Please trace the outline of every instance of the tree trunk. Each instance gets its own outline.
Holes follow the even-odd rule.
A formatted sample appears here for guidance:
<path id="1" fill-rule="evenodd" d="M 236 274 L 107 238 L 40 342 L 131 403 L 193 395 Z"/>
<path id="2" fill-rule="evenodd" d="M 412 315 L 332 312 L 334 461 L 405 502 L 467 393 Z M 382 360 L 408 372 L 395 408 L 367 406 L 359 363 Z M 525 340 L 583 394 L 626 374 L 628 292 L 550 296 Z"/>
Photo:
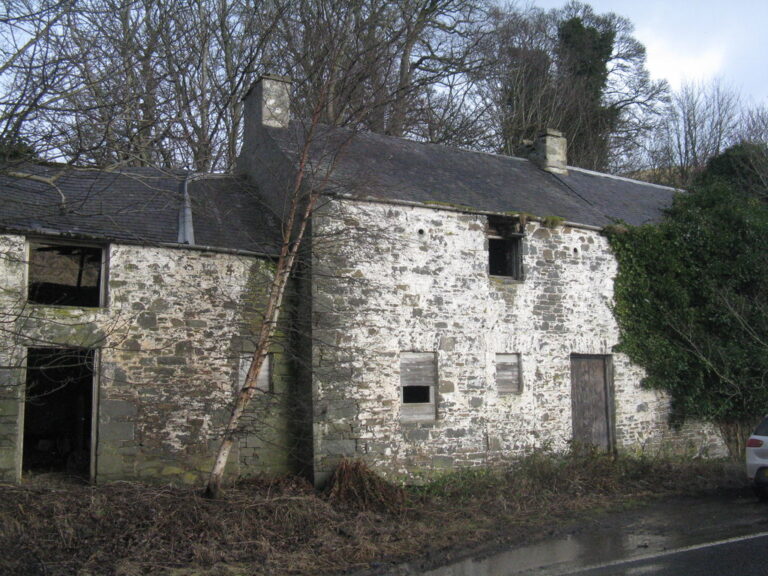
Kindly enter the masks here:
<path id="1" fill-rule="evenodd" d="M 742 460 L 745 456 L 745 449 L 747 440 L 754 430 L 760 419 L 757 418 L 753 420 L 732 422 L 718 423 L 717 426 L 725 443 L 729 453 L 730 458 L 734 460 Z"/>
<path id="2" fill-rule="evenodd" d="M 334 166 L 333 161 L 324 176 L 324 180 L 303 195 L 310 146 L 324 106 L 318 105 L 314 112 L 302 149 L 295 178 L 288 193 L 290 203 L 286 219 L 283 225 L 283 240 L 276 267 L 275 275 L 270 287 L 264 320 L 259 331 L 256 350 L 244 384 L 237 397 L 211 472 L 204 495 L 210 498 L 218 498 L 221 494 L 221 486 L 225 468 L 234 443 L 240 420 L 256 389 L 256 384 L 260 371 L 272 345 L 282 309 L 283 300 L 288 281 L 319 195 L 319 191 L 326 184 Z"/>

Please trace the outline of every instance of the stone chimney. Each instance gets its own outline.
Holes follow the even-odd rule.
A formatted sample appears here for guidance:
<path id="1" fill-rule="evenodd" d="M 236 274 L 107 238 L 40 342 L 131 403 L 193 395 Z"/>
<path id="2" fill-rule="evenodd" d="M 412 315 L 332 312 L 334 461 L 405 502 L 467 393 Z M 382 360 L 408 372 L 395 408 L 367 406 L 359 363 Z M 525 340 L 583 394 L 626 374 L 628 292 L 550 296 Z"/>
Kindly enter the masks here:
<path id="1" fill-rule="evenodd" d="M 567 141 L 562 132 L 548 128 L 537 137 L 534 145 L 534 149 L 531 159 L 544 170 L 557 174 L 567 174 Z"/>
<path id="2" fill-rule="evenodd" d="M 287 127 L 290 120 L 290 94 L 291 82 L 289 78 L 273 75 L 263 75 L 253 85 L 245 97 L 245 120 L 246 126 L 251 123 L 258 125 L 264 125 L 274 127 Z"/>
<path id="3" fill-rule="evenodd" d="M 252 86 L 243 99 L 243 141 L 236 165 L 236 172 L 248 174 L 261 186 L 265 184 L 261 180 L 264 173 L 276 170 L 272 163 L 279 162 L 277 158 L 281 155 L 270 136 L 265 132 L 265 128 L 275 127 L 280 128 L 288 127 L 290 119 L 290 98 L 291 80 L 282 76 L 262 75 Z"/>

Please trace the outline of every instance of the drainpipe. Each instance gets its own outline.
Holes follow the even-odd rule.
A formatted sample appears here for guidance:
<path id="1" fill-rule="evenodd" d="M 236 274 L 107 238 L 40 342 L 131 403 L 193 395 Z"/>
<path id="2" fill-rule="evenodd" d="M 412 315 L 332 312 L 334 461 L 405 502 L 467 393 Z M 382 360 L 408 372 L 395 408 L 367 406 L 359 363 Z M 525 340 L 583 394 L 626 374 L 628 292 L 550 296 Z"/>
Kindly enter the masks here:
<path id="1" fill-rule="evenodd" d="M 182 202 L 179 210 L 178 229 L 178 244 L 195 245 L 192 207 L 188 189 L 189 182 L 201 179 L 207 174 L 195 173 L 186 176 L 183 181 L 181 186 L 182 198 Z"/>

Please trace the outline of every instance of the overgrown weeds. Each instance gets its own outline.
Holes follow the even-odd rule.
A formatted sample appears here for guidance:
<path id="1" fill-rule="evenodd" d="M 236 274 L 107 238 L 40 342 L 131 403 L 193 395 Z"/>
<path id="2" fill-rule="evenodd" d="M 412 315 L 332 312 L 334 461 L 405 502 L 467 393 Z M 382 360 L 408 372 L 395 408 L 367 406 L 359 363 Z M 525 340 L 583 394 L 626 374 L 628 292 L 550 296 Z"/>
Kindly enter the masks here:
<path id="1" fill-rule="evenodd" d="M 384 481 L 359 462 L 349 461 L 340 466 L 327 492 L 320 493 L 303 480 L 291 477 L 249 480 L 226 492 L 225 498 L 211 502 L 192 490 L 124 483 L 95 486 L 32 487 L 0 486 L 0 574 L 37 575 L 87 574 L 133 576 L 144 574 L 330 574 L 431 554 L 444 559 L 462 549 L 521 541 L 551 528 L 545 518 L 575 518 L 586 510 L 615 506 L 644 497 L 740 483 L 742 472 L 719 462 L 662 460 L 645 458 L 619 458 L 587 451 L 574 451 L 568 454 L 535 453 L 510 466 L 462 470 L 446 474 L 419 488 L 403 488 Z"/>
<path id="2" fill-rule="evenodd" d="M 331 478 L 327 491 L 329 501 L 338 506 L 361 511 L 373 511 L 394 513 L 403 512 L 406 497 L 405 490 L 401 487 L 388 482 L 375 473 L 362 461 L 345 459 L 338 465 Z"/>

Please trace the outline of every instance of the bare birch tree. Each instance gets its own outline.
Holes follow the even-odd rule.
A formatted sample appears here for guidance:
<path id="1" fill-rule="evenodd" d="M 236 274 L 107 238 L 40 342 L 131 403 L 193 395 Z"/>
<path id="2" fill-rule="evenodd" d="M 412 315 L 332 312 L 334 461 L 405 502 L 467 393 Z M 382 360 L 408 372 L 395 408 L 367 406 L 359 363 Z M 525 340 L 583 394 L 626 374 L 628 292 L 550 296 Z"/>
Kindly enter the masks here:
<path id="1" fill-rule="evenodd" d="M 290 52 L 297 71 L 295 113 L 305 122 L 296 155 L 295 174 L 285 194 L 281 245 L 272 283 L 269 287 L 265 314 L 255 344 L 255 350 L 242 388 L 237 394 L 205 491 L 210 498 L 220 495 L 226 465 L 240 429 L 240 421 L 256 391 L 259 374 L 273 343 L 282 312 L 285 292 L 303 243 L 308 226 L 318 201 L 334 171 L 336 159 L 343 155 L 345 146 L 354 136 L 356 130 L 364 129 L 373 118 L 384 117 L 389 122 L 397 113 L 397 106 L 405 106 L 398 93 L 417 89 L 409 73 L 396 75 L 396 80 L 384 97 L 367 102 L 361 87 L 384 89 L 382 69 L 391 70 L 393 66 L 409 66 L 414 53 L 397 33 L 394 38 L 387 37 L 389 21 L 382 22 L 382 12 L 386 5 L 378 2 L 353 4 L 350 8 L 346 3 L 302 1 L 302 10 L 284 14 L 278 39 Z M 318 167 L 309 152 L 328 127 L 347 126 L 341 141 L 334 141 L 329 160 Z M 445 6 L 438 1 L 415 3 L 417 19 Z M 393 125 L 404 127 L 405 115 Z M 361 35 L 366 40 L 357 42 Z M 422 31 L 427 25 L 424 19 Z"/>
<path id="2" fill-rule="evenodd" d="M 669 103 L 663 110 L 661 120 L 649 146 L 649 162 L 658 182 L 683 187 L 689 186 L 694 178 L 706 165 L 707 161 L 738 141 L 741 113 L 741 105 L 738 93 L 726 87 L 718 79 L 708 83 L 696 82 L 683 84 L 681 88 L 673 94 Z"/>

